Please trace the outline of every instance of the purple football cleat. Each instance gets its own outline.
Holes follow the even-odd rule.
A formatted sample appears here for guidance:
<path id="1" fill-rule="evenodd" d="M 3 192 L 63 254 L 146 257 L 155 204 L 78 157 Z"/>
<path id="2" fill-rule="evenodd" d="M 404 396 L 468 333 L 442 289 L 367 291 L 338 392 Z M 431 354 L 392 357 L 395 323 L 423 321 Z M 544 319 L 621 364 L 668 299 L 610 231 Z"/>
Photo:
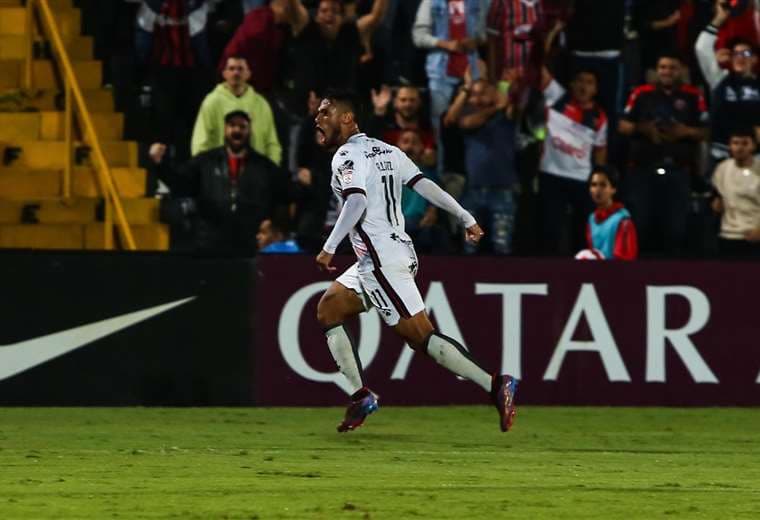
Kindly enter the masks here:
<path id="1" fill-rule="evenodd" d="M 513 423 L 515 415 L 515 397 L 518 384 L 518 380 L 509 375 L 493 376 L 491 395 L 494 404 L 499 412 L 500 418 L 500 427 L 502 432 L 508 432 Z"/>
<path id="2" fill-rule="evenodd" d="M 367 416 L 374 412 L 379 408 L 378 401 L 378 396 L 366 387 L 363 387 L 351 396 L 351 402 L 346 411 L 344 420 L 337 427 L 337 432 L 346 432 L 354 430 L 363 424 Z"/>

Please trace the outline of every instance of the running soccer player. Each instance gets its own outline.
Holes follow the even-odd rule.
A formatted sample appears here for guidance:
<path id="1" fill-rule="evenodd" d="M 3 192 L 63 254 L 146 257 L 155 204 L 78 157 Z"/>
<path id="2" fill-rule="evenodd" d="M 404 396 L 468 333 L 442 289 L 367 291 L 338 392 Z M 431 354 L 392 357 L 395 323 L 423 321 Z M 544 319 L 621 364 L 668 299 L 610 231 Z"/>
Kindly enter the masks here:
<path id="1" fill-rule="evenodd" d="M 332 189 L 343 204 L 335 226 L 316 259 L 319 269 L 332 273 L 338 269 L 330 264 L 338 245 L 348 234 L 358 261 L 337 278 L 320 299 L 317 310 L 318 320 L 325 331 L 328 347 L 340 371 L 351 384 L 353 391 L 344 419 L 337 427 L 339 432 L 350 431 L 360 426 L 369 414 L 378 409 L 377 397 L 365 384 L 362 367 L 356 348 L 343 323 L 348 319 L 375 306 L 386 323 L 414 349 L 427 354 L 439 364 L 456 374 L 475 383 L 488 392 L 499 412 L 501 431 L 510 430 L 515 414 L 515 397 L 518 381 L 510 375 L 491 375 L 479 365 L 462 345 L 437 331 L 428 318 L 422 298 L 414 280 L 418 267 L 418 260 L 411 240 L 404 230 L 404 219 L 400 205 L 403 185 L 413 189 L 430 202 L 456 216 L 464 226 L 466 239 L 477 244 L 484 234 L 474 218 L 449 195 L 424 176 L 411 160 L 397 148 L 360 133 L 356 119 L 356 107 L 351 94 L 336 92 L 325 97 L 319 106 L 315 121 L 318 143 L 327 149 L 336 150 L 332 162 Z"/>

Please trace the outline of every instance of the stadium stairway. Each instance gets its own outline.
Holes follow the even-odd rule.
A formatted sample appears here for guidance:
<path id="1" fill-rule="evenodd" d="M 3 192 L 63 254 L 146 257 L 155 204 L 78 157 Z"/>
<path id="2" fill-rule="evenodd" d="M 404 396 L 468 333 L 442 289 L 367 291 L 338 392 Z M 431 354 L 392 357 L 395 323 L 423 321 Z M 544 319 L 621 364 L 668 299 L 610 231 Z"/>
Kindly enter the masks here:
<path id="1" fill-rule="evenodd" d="M 0 0 L 0 248 L 63 249 L 101 249 L 105 247 L 102 196 L 87 145 L 75 137 L 73 145 L 74 163 L 71 175 L 71 197 L 62 197 L 66 156 L 63 83 L 50 52 L 50 44 L 35 32 L 32 89 L 23 88 L 26 37 L 25 8 L 20 0 Z M 81 13 L 72 4 L 72 0 L 48 0 L 54 15 L 90 112 L 138 250 L 167 250 L 169 245 L 169 227 L 159 222 L 159 200 L 146 197 L 146 172 L 137 166 L 137 143 L 123 140 L 124 116 L 115 112 L 111 91 L 101 87 L 101 63 L 93 58 L 93 38 L 81 35 Z"/>

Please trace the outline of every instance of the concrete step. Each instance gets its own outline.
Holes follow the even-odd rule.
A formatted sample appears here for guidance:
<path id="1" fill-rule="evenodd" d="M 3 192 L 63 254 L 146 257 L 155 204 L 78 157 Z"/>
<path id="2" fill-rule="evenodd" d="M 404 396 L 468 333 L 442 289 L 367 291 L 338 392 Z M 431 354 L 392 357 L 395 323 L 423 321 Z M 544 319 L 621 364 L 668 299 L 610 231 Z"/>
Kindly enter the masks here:
<path id="1" fill-rule="evenodd" d="M 0 6 L 0 35 L 22 35 L 26 34 L 26 8 L 18 6 Z M 64 41 L 68 41 L 81 34 L 81 10 L 72 8 L 65 8 L 58 6 L 54 9 L 55 13 L 55 19 L 61 36 Z"/>
<path id="2" fill-rule="evenodd" d="M 0 142 L 12 142 L 33 140 L 52 141 L 59 141 L 65 138 L 64 113 L 60 112 L 44 111 L 46 112 L 28 112 L 8 113 L 0 112 Z M 101 112 L 92 114 L 93 122 L 101 139 L 114 141 L 123 138 L 124 115 L 120 113 L 113 113 Z"/>
<path id="3" fill-rule="evenodd" d="M 95 250 L 104 249 L 104 224 L 0 224 L 0 248 L 39 249 L 66 249 L 73 250 L 90 249 Z M 167 226 L 162 223 L 130 226 L 138 249 L 143 250 L 168 250 L 169 244 L 169 231 Z"/>
<path id="4" fill-rule="evenodd" d="M 84 198 L 78 197 L 69 199 L 58 199 L 16 200 L 0 199 L 0 224 L 20 224 L 31 219 L 41 224 L 81 224 L 96 223 L 98 219 L 98 208 L 102 206 L 102 198 Z M 132 225 L 145 225 L 159 222 L 159 210 L 160 200 L 153 198 L 123 198 L 122 203 L 127 220 Z"/>
<path id="5" fill-rule="evenodd" d="M 0 226 L 0 248 L 43 249 L 83 249 L 85 245 L 85 226 L 73 224 L 42 225 L 36 224 L 5 224 Z"/>
<path id="6" fill-rule="evenodd" d="M 32 87 L 39 89 L 62 89 L 63 79 L 59 77 L 53 62 L 49 60 L 34 60 L 32 70 Z M 96 60 L 80 60 L 71 62 L 81 89 L 91 89 L 100 88 L 102 84 L 102 63 Z M 23 79 L 24 69 L 22 60 L 1 60 L 0 65 L 0 88 L 23 88 Z"/>
<path id="7" fill-rule="evenodd" d="M 0 87 L 0 112 L 17 112 L 33 110 L 44 111 L 63 111 L 63 92 L 57 89 L 36 89 L 28 91 L 18 88 Z M 111 89 L 96 88 L 83 90 L 85 101 L 90 112 L 111 112 L 115 111 L 113 95 Z"/>
<path id="8" fill-rule="evenodd" d="M 0 199 L 20 201 L 59 198 L 62 194 L 63 170 L 54 168 L 42 169 L 0 168 Z M 136 168 L 117 168 L 111 169 L 118 192 L 123 200 L 144 197 L 147 173 L 144 169 Z M 97 198 L 101 196 L 101 191 L 95 172 L 90 168 L 74 168 L 72 175 L 72 196 L 76 197 Z"/>
<path id="9" fill-rule="evenodd" d="M 26 38 L 22 35 L 0 35 L 0 60 L 23 60 L 26 56 Z M 94 55 L 93 46 L 94 45 L 93 38 L 88 36 L 78 36 L 65 43 L 69 57 L 72 61 L 85 60 L 92 60 Z"/>
<path id="10" fill-rule="evenodd" d="M 23 169 L 65 169 L 66 153 L 66 143 L 62 141 L 18 140 L 0 140 L 0 158 L 5 157 L 18 149 L 17 158 L 5 166 Z M 122 167 L 137 168 L 137 143 L 132 141 L 101 140 L 100 142 L 106 159 L 110 167 Z M 88 158 L 84 157 L 76 166 L 84 166 L 89 165 L 93 159 L 91 151 Z M 85 150 L 87 146 L 80 143 L 75 143 L 75 149 Z"/>

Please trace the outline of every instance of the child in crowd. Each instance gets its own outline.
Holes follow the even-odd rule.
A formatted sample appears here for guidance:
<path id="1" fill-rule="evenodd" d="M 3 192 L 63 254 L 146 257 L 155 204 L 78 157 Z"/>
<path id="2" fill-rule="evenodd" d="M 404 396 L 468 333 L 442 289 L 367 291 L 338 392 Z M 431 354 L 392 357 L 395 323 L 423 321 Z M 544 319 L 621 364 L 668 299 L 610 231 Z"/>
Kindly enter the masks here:
<path id="1" fill-rule="evenodd" d="M 634 260 L 638 255 L 638 243 L 635 227 L 629 213 L 620 202 L 615 201 L 619 179 L 617 173 L 611 166 L 595 166 L 589 179 L 589 192 L 597 209 L 589 216 L 586 233 L 588 247 L 601 253 L 603 259 Z"/>

